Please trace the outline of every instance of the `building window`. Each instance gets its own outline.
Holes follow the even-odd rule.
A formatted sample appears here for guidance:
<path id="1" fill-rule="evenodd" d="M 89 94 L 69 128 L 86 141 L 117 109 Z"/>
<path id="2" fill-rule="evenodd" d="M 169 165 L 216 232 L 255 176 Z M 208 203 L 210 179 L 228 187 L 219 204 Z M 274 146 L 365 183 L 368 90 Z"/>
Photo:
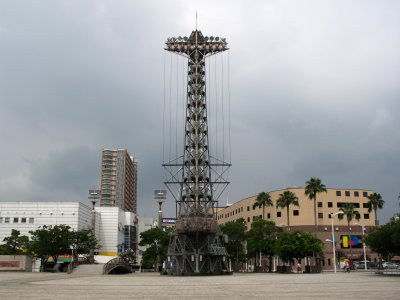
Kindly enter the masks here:
<path id="1" fill-rule="evenodd" d="M 336 191 L 336 196 L 341 196 L 341 191 Z"/>
<path id="2" fill-rule="evenodd" d="M 323 219 L 323 213 L 318 213 L 318 217 L 319 219 Z"/>
<path id="3" fill-rule="evenodd" d="M 368 192 L 363 192 L 363 197 L 368 197 Z"/>
<path id="4" fill-rule="evenodd" d="M 363 203 L 363 208 L 368 208 L 368 203 Z"/>
<path id="5" fill-rule="evenodd" d="M 281 212 L 277 212 L 277 217 L 281 217 Z"/>
<path id="6" fill-rule="evenodd" d="M 269 213 L 267 213 L 267 218 L 270 219 L 271 218 L 271 214 Z"/>
<path id="7" fill-rule="evenodd" d="M 5 217 L 5 222 L 3 223 L 10 223 L 10 218 L 9 217 Z"/>
<path id="8" fill-rule="evenodd" d="M 13 223 L 18 223 L 19 221 L 20 220 L 16 217 L 13 218 Z"/>
<path id="9" fill-rule="evenodd" d="M 323 206 L 322 202 L 318 202 L 318 207 L 321 207 L 319 208 L 323 207 Z"/>
<path id="10" fill-rule="evenodd" d="M 241 212 L 243 212 L 243 207 L 241 207 Z"/>
<path id="11" fill-rule="evenodd" d="M 350 196 L 350 191 L 345 191 L 345 196 L 348 197 Z"/>
<path id="12" fill-rule="evenodd" d="M 250 211 L 250 206 L 247 206 L 247 211 Z"/>
<path id="13" fill-rule="evenodd" d="M 0 217 L 0 223 L 3 223 L 3 217 Z"/>
<path id="14" fill-rule="evenodd" d="M 32 217 L 29 218 L 29 223 L 32 224 L 34 223 L 34 218 Z"/>
<path id="15" fill-rule="evenodd" d="M 247 222 L 250 222 L 250 217 L 248 217 L 247 220 Z"/>
<path id="16" fill-rule="evenodd" d="M 293 216 L 299 216 L 299 210 L 293 210 Z"/>
<path id="17" fill-rule="evenodd" d="M 253 219 L 254 222 L 256 216 L 253 216 L 252 220 Z"/>
<path id="18" fill-rule="evenodd" d="M 359 197 L 359 192 L 358 191 L 354 191 L 354 195 L 355 197 Z"/>
<path id="19" fill-rule="evenodd" d="M 368 213 L 364 214 L 364 219 L 370 219 L 370 217 Z"/>
<path id="20" fill-rule="evenodd" d="M 262 219 L 262 215 L 259 215 L 259 218 Z"/>
<path id="21" fill-rule="evenodd" d="M 328 266 L 332 265 L 331 264 L 331 259 L 329 257 L 327 260 Z"/>
<path id="22" fill-rule="evenodd" d="M 24 217 L 22 218 L 21 219 L 21 223 L 26 223 L 26 218 Z"/>
<path id="23" fill-rule="evenodd" d="M 332 202 L 328 202 L 328 208 L 332 208 L 333 207 L 333 203 Z"/>

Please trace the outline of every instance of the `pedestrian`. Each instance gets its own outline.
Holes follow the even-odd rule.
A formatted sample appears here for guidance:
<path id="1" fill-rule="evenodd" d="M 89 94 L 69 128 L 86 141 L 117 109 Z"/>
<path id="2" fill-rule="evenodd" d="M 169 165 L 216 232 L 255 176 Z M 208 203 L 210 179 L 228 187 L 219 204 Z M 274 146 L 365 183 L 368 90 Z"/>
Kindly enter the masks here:
<path id="1" fill-rule="evenodd" d="M 301 265 L 299 262 L 297 265 L 297 273 L 301 273 L 302 270 Z"/>
<path id="2" fill-rule="evenodd" d="M 350 269 L 349 260 L 346 260 L 345 263 L 345 269 L 344 267 L 345 272 L 350 272 Z"/>

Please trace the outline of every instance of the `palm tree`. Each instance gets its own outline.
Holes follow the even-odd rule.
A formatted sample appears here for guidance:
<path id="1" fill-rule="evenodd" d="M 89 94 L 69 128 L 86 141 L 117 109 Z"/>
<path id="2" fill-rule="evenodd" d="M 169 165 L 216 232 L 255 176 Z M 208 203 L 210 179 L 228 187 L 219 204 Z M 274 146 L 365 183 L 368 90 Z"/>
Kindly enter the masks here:
<path id="1" fill-rule="evenodd" d="M 268 206 L 273 206 L 273 203 L 271 197 L 269 193 L 262 192 L 256 197 L 255 202 L 253 205 L 253 209 L 256 207 L 263 208 L 262 220 L 263 219 L 264 221 L 265 217 L 264 215 L 265 213 L 265 207 Z"/>
<path id="2" fill-rule="evenodd" d="M 290 205 L 294 205 L 299 207 L 298 198 L 294 193 L 288 190 L 283 193 L 279 195 L 279 197 L 277 201 L 277 208 L 285 208 L 286 206 L 287 211 L 288 227 L 290 226 L 289 213 L 289 207 Z"/>
<path id="3" fill-rule="evenodd" d="M 355 209 L 354 204 L 350 203 L 345 203 L 341 209 L 339 210 L 343 212 L 343 214 L 338 214 L 338 218 L 341 220 L 342 219 L 346 216 L 347 223 L 348 227 L 349 245 L 350 249 L 350 256 L 351 254 L 351 249 L 352 251 L 351 242 L 351 238 L 350 225 L 351 221 L 355 218 L 358 222 L 360 219 L 360 213 Z"/>
<path id="4" fill-rule="evenodd" d="M 378 193 L 373 193 L 366 197 L 370 200 L 367 203 L 368 208 L 368 212 L 371 212 L 373 209 L 375 213 L 375 221 L 377 224 L 377 208 L 382 209 L 385 201 L 383 200 L 381 195 Z"/>
<path id="5" fill-rule="evenodd" d="M 315 235 L 317 235 L 317 203 L 316 198 L 317 200 L 317 194 L 323 192 L 327 193 L 327 190 L 324 184 L 323 185 L 320 179 L 315 177 L 311 177 L 306 183 L 305 190 L 305 194 L 310 200 L 314 200 L 314 209 L 315 229 Z"/>

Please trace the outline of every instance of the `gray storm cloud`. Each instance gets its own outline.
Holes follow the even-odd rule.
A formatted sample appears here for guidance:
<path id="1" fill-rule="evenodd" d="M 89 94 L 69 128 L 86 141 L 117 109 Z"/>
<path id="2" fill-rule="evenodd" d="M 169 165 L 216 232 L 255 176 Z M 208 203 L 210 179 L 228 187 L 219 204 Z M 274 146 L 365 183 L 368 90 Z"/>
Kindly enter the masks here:
<path id="1" fill-rule="evenodd" d="M 312 176 L 319 176 L 327 187 L 370 188 L 382 194 L 387 203 L 379 216 L 386 221 L 398 210 L 400 129 L 398 114 L 400 106 L 400 3 L 396 1 L 254 1 L 201 1 L 117 1 L 1 1 L 0 6 L 0 135 L 2 139 L 0 178 L 0 200 L 87 200 L 87 189 L 99 182 L 101 148 L 127 148 L 139 161 L 138 209 L 141 215 L 155 215 L 157 208 L 152 196 L 152 190 L 160 187 L 164 177 L 162 162 L 164 41 L 171 36 L 187 35 L 194 29 L 196 9 L 199 27 L 205 34 L 225 36 L 229 42 L 232 152 L 231 184 L 224 196 L 233 202 L 262 191 L 302 185 Z M 172 199 L 168 199 L 166 214 L 174 214 Z"/>

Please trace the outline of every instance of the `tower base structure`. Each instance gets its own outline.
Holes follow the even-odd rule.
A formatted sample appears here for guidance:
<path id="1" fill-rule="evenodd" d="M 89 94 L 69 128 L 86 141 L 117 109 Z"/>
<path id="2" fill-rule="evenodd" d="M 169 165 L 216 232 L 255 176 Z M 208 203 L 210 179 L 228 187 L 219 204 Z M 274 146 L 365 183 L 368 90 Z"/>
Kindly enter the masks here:
<path id="1" fill-rule="evenodd" d="M 229 269 L 226 250 L 224 246 L 224 237 L 219 230 L 217 222 L 214 218 L 208 217 L 193 216 L 191 217 L 183 217 L 177 220 L 175 230 L 171 236 L 166 267 L 167 274 L 176 276 L 205 275 L 218 275 L 231 274 Z"/>

